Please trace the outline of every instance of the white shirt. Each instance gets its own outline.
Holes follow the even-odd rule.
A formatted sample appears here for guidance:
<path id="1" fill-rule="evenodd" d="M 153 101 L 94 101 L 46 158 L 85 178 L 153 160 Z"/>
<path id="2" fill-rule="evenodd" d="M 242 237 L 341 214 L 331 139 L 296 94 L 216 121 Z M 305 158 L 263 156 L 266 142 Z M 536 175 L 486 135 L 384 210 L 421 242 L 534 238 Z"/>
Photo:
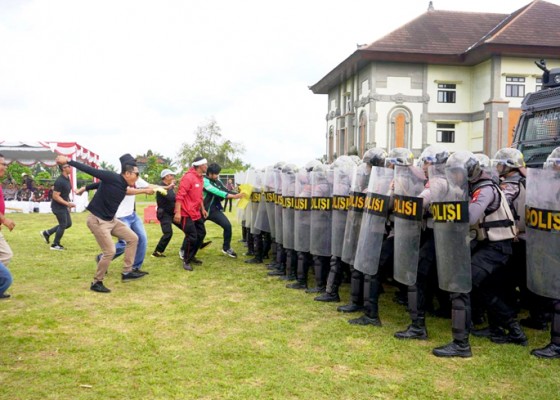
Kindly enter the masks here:
<path id="1" fill-rule="evenodd" d="M 126 195 L 120 204 L 116 213 L 115 218 L 123 218 L 132 215 L 135 209 L 135 199 L 136 195 Z M 146 188 L 150 185 L 140 177 L 139 177 L 134 187 L 139 189 Z"/>

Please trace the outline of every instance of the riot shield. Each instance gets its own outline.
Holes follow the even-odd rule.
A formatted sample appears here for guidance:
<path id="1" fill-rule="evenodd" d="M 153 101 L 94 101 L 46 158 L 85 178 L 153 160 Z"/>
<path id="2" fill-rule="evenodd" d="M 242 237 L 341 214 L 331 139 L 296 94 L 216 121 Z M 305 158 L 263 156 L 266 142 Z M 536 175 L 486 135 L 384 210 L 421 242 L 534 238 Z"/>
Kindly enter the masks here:
<path id="1" fill-rule="evenodd" d="M 419 255 L 423 212 L 423 200 L 419 196 L 424 189 L 426 177 L 422 169 L 415 166 L 404 166 L 396 165 L 394 173 L 394 195 L 393 204 L 394 226 L 394 278 L 399 282 L 409 286 L 416 284 Z"/>
<path id="2" fill-rule="evenodd" d="M 274 168 L 274 175 L 275 195 L 274 199 L 275 231 L 275 241 L 279 244 L 283 244 L 283 234 L 282 213 L 283 205 L 282 198 L 282 172 L 280 168 Z"/>
<path id="3" fill-rule="evenodd" d="M 343 243 L 342 254 L 341 260 L 353 266 L 357 247 L 362 218 L 363 209 L 365 202 L 371 169 L 372 167 L 365 162 L 354 168 L 350 195 L 348 212 Z"/>
<path id="4" fill-rule="evenodd" d="M 315 167 L 311 174 L 311 187 L 312 191 L 311 206 L 311 219 L 310 228 L 311 232 L 310 243 L 310 253 L 317 256 L 331 256 L 332 204 L 332 179 L 329 179 L 329 174 L 333 175 L 333 171 L 326 165 Z"/>
<path id="5" fill-rule="evenodd" d="M 296 170 L 290 170 L 290 171 L 282 173 L 282 201 L 283 205 L 282 214 L 283 236 L 283 248 L 294 250 L 294 209 Z"/>
<path id="6" fill-rule="evenodd" d="M 236 183 L 237 184 L 246 182 L 246 174 L 245 170 L 240 172 L 236 172 L 234 175 L 234 179 Z M 241 225 L 242 221 L 245 221 L 246 210 L 241 208 L 236 208 L 236 214 L 237 220 Z"/>
<path id="7" fill-rule="evenodd" d="M 382 167 L 372 167 L 368 187 L 356 251 L 354 263 L 354 268 L 363 273 L 370 275 L 374 275 L 377 273 L 382 244 L 385 233 L 387 217 L 389 213 L 391 185 L 394 175 L 394 170 Z"/>
<path id="8" fill-rule="evenodd" d="M 340 161 L 341 157 L 333 164 L 333 188 L 332 211 L 331 252 L 333 256 L 342 257 L 342 253 L 348 210 L 353 169 L 356 165 L 348 156 L 346 162 Z"/>
<path id="9" fill-rule="evenodd" d="M 429 180 L 431 203 L 431 211 L 434 223 L 434 234 L 439 287 L 443 290 L 456 293 L 469 293 L 472 287 L 468 203 L 469 205 L 467 171 L 459 166 L 453 167 L 447 166 L 444 171 L 432 165 L 429 169 Z"/>
<path id="10" fill-rule="evenodd" d="M 526 228 L 527 270 L 527 287 L 533 292 L 539 295 L 555 299 L 560 299 L 560 175 L 558 171 L 543 169 L 529 168 L 527 178 L 525 224 Z"/>
<path id="11" fill-rule="evenodd" d="M 296 175 L 295 188 L 294 225 L 294 250 L 301 252 L 310 252 L 310 239 L 311 233 L 310 229 L 311 207 L 311 172 L 308 172 L 305 168 L 301 168 Z"/>
<path id="12" fill-rule="evenodd" d="M 274 239 L 276 235 L 275 224 L 275 184 L 274 167 L 270 166 L 265 169 L 264 176 L 264 197 L 268 220 L 271 236 Z"/>
<path id="13" fill-rule="evenodd" d="M 251 213 L 250 226 L 250 233 L 254 235 L 262 233 L 257 227 L 256 224 L 258 212 L 258 208 L 261 200 L 261 179 L 258 171 L 253 169 L 249 169 L 247 176 L 247 183 L 251 184 L 253 188 L 251 195 L 250 203 L 247 207 L 251 208 L 250 215 Z"/>
<path id="14" fill-rule="evenodd" d="M 257 179 L 260 183 L 261 193 L 257 210 L 257 214 L 255 222 L 255 226 L 259 231 L 264 232 L 271 232 L 271 228 L 269 223 L 268 212 L 266 205 L 265 177 L 265 170 L 257 170 Z"/>

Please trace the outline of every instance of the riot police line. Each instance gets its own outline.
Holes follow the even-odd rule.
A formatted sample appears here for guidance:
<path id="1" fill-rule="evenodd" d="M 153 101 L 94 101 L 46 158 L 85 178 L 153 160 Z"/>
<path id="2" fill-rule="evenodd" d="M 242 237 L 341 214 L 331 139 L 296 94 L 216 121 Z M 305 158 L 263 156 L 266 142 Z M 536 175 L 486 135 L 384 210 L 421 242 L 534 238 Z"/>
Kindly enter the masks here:
<path id="1" fill-rule="evenodd" d="M 450 153 L 443 145 L 431 145 L 424 150 L 417 161 L 409 148 L 395 148 L 388 152 L 378 148 L 368 149 L 361 159 L 356 156 L 341 156 L 328 166 L 314 159 L 303 166 L 280 162 L 261 170 L 251 169 L 237 179 L 244 179 L 253 189 L 250 204 L 241 212 L 243 235 L 248 247 L 249 263 L 260 263 L 272 253 L 268 274 L 289 282 L 285 287 L 317 294 L 315 301 L 340 302 L 339 289 L 345 278 L 350 280 L 350 303 L 337 307 L 340 312 L 362 314 L 350 320 L 350 324 L 382 326 L 378 299 L 385 283 L 396 285 L 410 315 L 410 325 L 393 335 L 402 340 L 427 340 L 429 336 L 426 321 L 427 312 L 451 319 L 452 341 L 431 351 L 437 357 L 472 357 L 469 336 L 483 337 L 497 344 L 529 345 L 522 326 L 545 331 L 550 323 L 551 341 L 547 346 L 530 351 L 535 357 L 560 359 L 560 146 L 551 153 L 542 169 L 526 169 L 522 154 L 517 149 L 505 148 L 498 151 L 493 159 L 466 151 Z M 528 309 L 529 317 L 519 321 L 517 315 L 521 308 Z M 309 269 L 314 271 L 314 286 L 309 284 Z"/>

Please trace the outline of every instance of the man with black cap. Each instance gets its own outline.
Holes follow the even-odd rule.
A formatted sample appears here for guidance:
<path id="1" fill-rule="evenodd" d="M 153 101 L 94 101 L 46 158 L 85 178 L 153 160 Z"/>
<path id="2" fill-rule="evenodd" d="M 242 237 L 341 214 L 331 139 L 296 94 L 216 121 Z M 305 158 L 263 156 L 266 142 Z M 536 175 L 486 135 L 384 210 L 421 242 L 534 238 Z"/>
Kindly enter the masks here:
<path id="1" fill-rule="evenodd" d="M 208 215 L 203 203 L 203 177 L 207 170 L 207 160 L 202 157 L 197 157 L 192 161 L 192 166 L 182 178 L 177 192 L 173 222 L 179 224 L 186 236 L 186 238 L 181 249 L 183 256 L 183 268 L 188 271 L 193 271 L 192 264 L 202 263 L 195 256 L 203 241 L 206 234 L 204 224 L 204 220 Z"/>
<path id="2" fill-rule="evenodd" d="M 132 266 L 136 252 L 138 241 L 138 236 L 122 222 L 115 217 L 118 207 L 126 195 L 128 187 L 133 187 L 138 178 L 139 172 L 134 158 L 129 154 L 124 154 L 120 159 L 122 170 L 120 175 L 111 171 L 99 170 L 84 164 L 70 160 L 65 156 L 60 155 L 56 157 L 56 164 L 61 165 L 68 164 L 99 179 L 101 184 L 87 208 L 91 213 L 87 219 L 87 225 L 101 248 L 103 254 L 97 265 L 97 270 L 92 283 L 90 289 L 97 292 L 106 293 L 111 292 L 102 283 L 116 250 L 111 236 L 117 237 L 124 240 L 126 244 L 122 277 L 122 281 L 126 282 L 144 277 L 145 273 L 133 271 Z"/>

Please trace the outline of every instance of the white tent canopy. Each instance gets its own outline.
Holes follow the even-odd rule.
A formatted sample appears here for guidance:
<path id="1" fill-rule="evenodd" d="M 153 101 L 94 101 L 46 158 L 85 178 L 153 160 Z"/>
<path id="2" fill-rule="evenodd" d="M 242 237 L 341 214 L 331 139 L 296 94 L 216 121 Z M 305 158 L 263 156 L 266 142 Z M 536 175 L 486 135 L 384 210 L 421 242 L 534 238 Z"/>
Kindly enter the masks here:
<path id="1" fill-rule="evenodd" d="M 57 154 L 61 154 L 66 156 L 70 159 L 88 164 L 95 167 L 99 166 L 99 156 L 75 142 L 43 142 L 39 141 L 31 142 L 16 141 L 12 142 L 8 141 L 0 141 L 0 153 L 4 155 L 6 162 L 10 163 L 15 162 L 23 165 L 30 166 L 41 163 L 47 166 L 51 167 L 56 165 L 55 159 Z"/>

